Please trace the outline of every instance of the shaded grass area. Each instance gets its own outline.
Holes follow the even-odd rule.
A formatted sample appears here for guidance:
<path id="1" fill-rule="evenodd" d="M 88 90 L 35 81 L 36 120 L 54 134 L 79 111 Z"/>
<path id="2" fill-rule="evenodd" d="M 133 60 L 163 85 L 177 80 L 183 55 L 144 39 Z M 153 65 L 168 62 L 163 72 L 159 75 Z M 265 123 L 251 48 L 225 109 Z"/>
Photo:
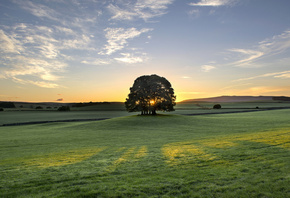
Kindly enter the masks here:
<path id="1" fill-rule="evenodd" d="M 131 197 L 260 197 L 290 197 L 290 127 L 289 116 L 290 110 L 274 110 L 276 111 L 199 116 L 164 115 L 154 116 L 130 116 L 95 122 L 59 123 L 9 127 L 0 128 L 0 194 L 4 197 Z"/>
<path id="2" fill-rule="evenodd" d="M 70 120 L 91 119 L 113 118 L 116 117 L 128 116 L 128 112 L 124 111 L 70 111 L 66 112 L 52 111 L 15 111 L 9 110 L 11 111 L 5 111 L 0 113 L 0 126 L 4 124 L 22 123 L 31 122 L 42 122 L 53 121 Z"/>

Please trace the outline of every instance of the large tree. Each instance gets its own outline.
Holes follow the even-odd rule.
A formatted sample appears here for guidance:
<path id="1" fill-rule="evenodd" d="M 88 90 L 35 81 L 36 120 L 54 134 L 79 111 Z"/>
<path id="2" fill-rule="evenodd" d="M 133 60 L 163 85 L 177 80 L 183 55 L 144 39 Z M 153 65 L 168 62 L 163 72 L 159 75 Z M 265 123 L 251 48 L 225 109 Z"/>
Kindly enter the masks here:
<path id="1" fill-rule="evenodd" d="M 141 114 L 150 114 L 155 115 L 157 110 L 166 111 L 174 111 L 173 105 L 174 107 L 176 104 L 175 99 L 176 101 L 176 96 L 174 95 L 174 91 L 170 83 L 166 78 L 154 74 L 152 75 L 146 75 L 138 77 L 134 82 L 133 86 L 130 88 L 130 92 L 126 100 L 125 104 L 127 111 L 132 112 L 141 111 Z"/>

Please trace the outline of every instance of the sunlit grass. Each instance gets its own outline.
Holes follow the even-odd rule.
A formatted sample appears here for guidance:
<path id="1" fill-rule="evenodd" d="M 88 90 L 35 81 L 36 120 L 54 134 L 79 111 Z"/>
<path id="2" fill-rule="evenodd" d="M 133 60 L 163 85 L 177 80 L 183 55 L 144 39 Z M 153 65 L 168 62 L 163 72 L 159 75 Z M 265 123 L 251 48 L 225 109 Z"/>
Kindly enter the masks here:
<path id="1" fill-rule="evenodd" d="M 204 142 L 203 143 L 204 146 L 212 147 L 217 148 L 227 148 L 232 147 L 237 145 L 237 143 L 232 142 L 222 139 L 210 139 L 212 140 L 208 140 Z"/>
<path id="2" fill-rule="evenodd" d="M 262 132 L 258 132 L 258 131 L 254 133 L 241 135 L 228 135 L 224 137 L 221 138 L 209 139 L 201 141 L 199 142 L 201 143 L 205 146 L 207 146 L 217 148 L 226 148 L 233 147 L 238 145 L 240 141 L 247 141 L 258 142 L 267 144 L 281 147 L 286 148 L 290 148 L 290 129 L 285 128 L 287 129 L 280 129 L 276 131 Z"/>
<path id="3" fill-rule="evenodd" d="M 267 144 L 281 147 L 290 149 L 290 129 L 281 129 L 277 131 L 264 132 L 262 133 L 257 133 L 253 134 L 250 136 L 245 136 L 237 139 L 239 140 L 243 140 L 257 142 L 263 143 Z"/>
<path id="4" fill-rule="evenodd" d="M 166 144 L 160 149 L 165 158 L 166 163 L 171 166 L 190 164 L 194 164 L 198 163 L 202 166 L 202 162 L 207 162 L 215 160 L 218 160 L 218 157 L 211 153 L 205 151 L 207 147 L 211 147 L 221 149 L 229 149 L 227 148 L 238 146 L 239 142 L 244 141 L 249 141 L 262 143 L 285 148 L 290 148 L 290 129 L 283 129 L 278 131 L 264 132 L 260 132 L 243 135 L 232 135 L 223 137 L 208 139 L 200 141 L 194 141 L 178 142 Z M 18 163 L 22 163 L 23 166 L 28 167 L 38 167 L 45 168 L 53 166 L 60 166 L 77 163 L 87 159 L 94 155 L 96 155 L 100 152 L 104 151 L 106 147 L 100 148 L 88 148 L 56 153 L 51 153 L 44 155 L 38 155 L 28 159 L 18 160 Z M 136 147 L 129 148 L 123 147 L 118 148 L 116 152 L 121 154 L 121 156 L 113 162 L 110 166 L 106 168 L 107 173 L 115 171 L 118 166 L 125 162 L 132 161 L 144 157 L 148 154 L 148 150 L 147 146 L 142 146 L 138 148 Z"/>
<path id="5" fill-rule="evenodd" d="M 207 161 L 211 161 L 217 158 L 213 155 L 204 151 L 199 147 L 189 142 L 179 142 L 177 143 L 173 143 L 164 145 L 162 149 L 162 152 L 164 156 L 165 156 L 167 160 L 165 161 L 170 165 L 183 165 L 187 164 L 192 163 L 196 164 L 196 162 Z"/>
<path id="6" fill-rule="evenodd" d="M 12 159 L 1 160 L 0 165 L 12 165 L 16 166 L 20 169 L 27 168 L 46 168 L 50 167 L 61 166 L 78 163 L 90 158 L 107 148 L 103 147 L 101 148 L 88 148 L 73 150 L 62 152 L 50 153 L 42 155 L 35 155 L 28 157 L 24 158 Z"/>
<path id="7" fill-rule="evenodd" d="M 289 148 L 290 140 L 290 133 L 289 129 L 283 129 L 283 130 L 267 132 L 259 132 L 250 134 L 242 135 L 232 135 L 223 137 L 215 138 L 210 138 L 205 140 L 199 141 L 195 141 L 179 142 L 167 144 L 162 147 L 162 154 L 166 157 L 166 162 L 170 165 L 179 165 L 177 166 L 188 164 L 196 164 L 198 161 L 200 166 L 203 162 L 207 162 L 215 160 L 222 160 L 219 157 L 205 151 L 207 147 L 210 147 L 220 149 L 229 149 L 227 148 L 238 146 L 241 141 L 249 141 L 262 143 L 271 145 L 285 148 Z M 221 162 L 215 161 L 220 164 L 226 163 L 223 159 Z"/>
<path id="8" fill-rule="evenodd" d="M 100 152 L 106 148 L 88 148 L 84 149 L 72 150 L 68 152 L 57 153 L 53 153 L 42 156 L 36 156 L 32 159 L 25 160 L 24 163 L 27 166 L 34 166 L 38 167 L 45 168 L 53 166 L 60 166 L 77 163 L 87 159 L 94 155 L 98 154 Z"/>
<path id="9" fill-rule="evenodd" d="M 138 158 L 136 159 L 144 157 L 148 154 L 148 150 L 147 146 L 142 146 L 135 155 L 135 158 Z"/>

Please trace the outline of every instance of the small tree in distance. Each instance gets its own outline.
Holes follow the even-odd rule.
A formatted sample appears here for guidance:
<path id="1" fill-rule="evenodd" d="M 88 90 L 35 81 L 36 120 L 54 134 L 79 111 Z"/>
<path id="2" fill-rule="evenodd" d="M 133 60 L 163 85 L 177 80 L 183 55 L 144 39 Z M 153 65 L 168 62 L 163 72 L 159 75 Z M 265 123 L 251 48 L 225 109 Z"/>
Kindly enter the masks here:
<path id="1" fill-rule="evenodd" d="M 175 99 L 176 101 L 176 96 L 174 95 L 174 91 L 170 83 L 166 78 L 154 74 L 152 75 L 146 75 L 138 77 L 134 82 L 133 86 L 130 88 L 130 92 L 126 100 L 125 105 L 128 112 L 135 112 L 140 111 L 141 115 L 148 114 L 156 115 L 156 111 L 160 110 L 163 111 L 174 111 L 173 105 L 174 107 L 176 104 Z"/>
<path id="2" fill-rule="evenodd" d="M 221 105 L 219 104 L 215 104 L 213 107 L 213 109 L 221 109 Z"/>

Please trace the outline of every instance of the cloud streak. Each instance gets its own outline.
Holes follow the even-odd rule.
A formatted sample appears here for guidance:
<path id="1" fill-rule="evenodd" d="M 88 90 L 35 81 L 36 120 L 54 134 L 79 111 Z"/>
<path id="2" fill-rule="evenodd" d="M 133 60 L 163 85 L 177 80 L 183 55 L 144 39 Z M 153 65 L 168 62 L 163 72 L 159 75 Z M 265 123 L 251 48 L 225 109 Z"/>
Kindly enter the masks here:
<path id="1" fill-rule="evenodd" d="M 142 30 L 137 30 L 137 29 L 133 27 L 134 28 L 126 28 L 128 29 L 122 28 L 106 28 L 105 30 L 106 34 L 105 35 L 107 39 L 107 43 L 103 49 L 99 54 L 104 55 L 110 55 L 117 51 L 122 50 L 127 44 L 129 39 L 132 39 L 139 36 L 143 33 L 145 33 L 151 31 L 152 31 L 152 29 L 146 28 L 140 29 Z"/>
<path id="2" fill-rule="evenodd" d="M 201 67 L 202 71 L 205 72 L 209 72 L 217 67 L 210 65 L 204 65 L 202 66 Z"/>
<path id="3" fill-rule="evenodd" d="M 268 73 L 260 75 L 250 77 L 246 78 L 242 78 L 234 81 L 242 81 L 251 80 L 259 78 L 269 77 L 280 78 L 290 78 L 290 70 L 285 71 L 279 72 Z"/>
<path id="4" fill-rule="evenodd" d="M 228 51 L 235 52 L 241 54 L 244 58 L 241 59 L 233 63 L 234 65 L 243 66 L 247 65 L 253 61 L 256 60 L 264 55 L 264 52 L 260 51 L 253 50 L 249 49 L 231 49 Z"/>
<path id="5" fill-rule="evenodd" d="M 128 53 L 121 53 L 121 54 L 123 57 L 116 58 L 114 59 L 120 62 L 131 64 L 137 63 L 141 63 L 145 61 L 147 58 L 146 54 L 144 53 L 140 56 Z"/>
<path id="6" fill-rule="evenodd" d="M 237 53 L 240 55 L 237 61 L 230 63 L 233 65 L 241 67 L 252 67 L 255 62 L 264 58 L 280 54 L 284 52 L 290 48 L 290 29 L 285 31 L 279 35 L 273 36 L 272 38 L 264 40 L 258 43 L 259 44 L 251 49 L 245 49 L 239 48 L 229 49 L 228 51 L 232 52 Z"/>
<path id="7" fill-rule="evenodd" d="M 114 15 L 111 18 L 111 20 L 129 20 L 142 19 L 145 21 L 147 21 L 152 18 L 164 15 L 169 5 L 173 3 L 173 0 L 160 0 L 156 1 L 150 0 L 139 0 L 135 1 L 130 1 L 129 3 L 125 3 L 121 1 L 115 5 L 111 4 L 108 7 L 109 11 Z"/>
<path id="8" fill-rule="evenodd" d="M 81 63 L 91 65 L 98 65 L 96 66 L 101 65 L 106 65 L 111 63 L 111 61 L 103 59 L 92 59 L 88 60 L 85 60 L 81 61 Z"/>
<path id="9" fill-rule="evenodd" d="M 189 3 L 189 5 L 194 6 L 213 6 L 215 7 L 227 5 L 231 4 L 234 1 L 232 0 L 200 0 L 199 2 L 195 3 Z"/>
<path id="10" fill-rule="evenodd" d="M 20 54 L 21 51 L 23 51 L 23 47 L 21 46 L 17 40 L 12 37 L 8 36 L 3 30 L 0 30 L 0 49 L 1 53 L 7 53 Z"/>
<path id="11" fill-rule="evenodd" d="M 47 18 L 51 20 L 57 21 L 60 19 L 58 18 L 59 14 L 56 11 L 52 9 L 47 6 L 41 4 L 37 4 L 33 3 L 30 1 L 18 1 L 18 5 L 19 3 L 22 7 L 22 8 L 26 10 L 37 17 L 43 18 Z"/>
<path id="12" fill-rule="evenodd" d="M 236 93 L 236 95 L 252 95 L 257 96 L 266 94 L 273 95 L 283 95 L 284 92 L 290 91 L 290 87 L 288 86 L 253 86 L 251 87 L 250 87 L 242 89 L 241 88 L 237 89 L 230 89 L 226 92 L 229 93 Z"/>

